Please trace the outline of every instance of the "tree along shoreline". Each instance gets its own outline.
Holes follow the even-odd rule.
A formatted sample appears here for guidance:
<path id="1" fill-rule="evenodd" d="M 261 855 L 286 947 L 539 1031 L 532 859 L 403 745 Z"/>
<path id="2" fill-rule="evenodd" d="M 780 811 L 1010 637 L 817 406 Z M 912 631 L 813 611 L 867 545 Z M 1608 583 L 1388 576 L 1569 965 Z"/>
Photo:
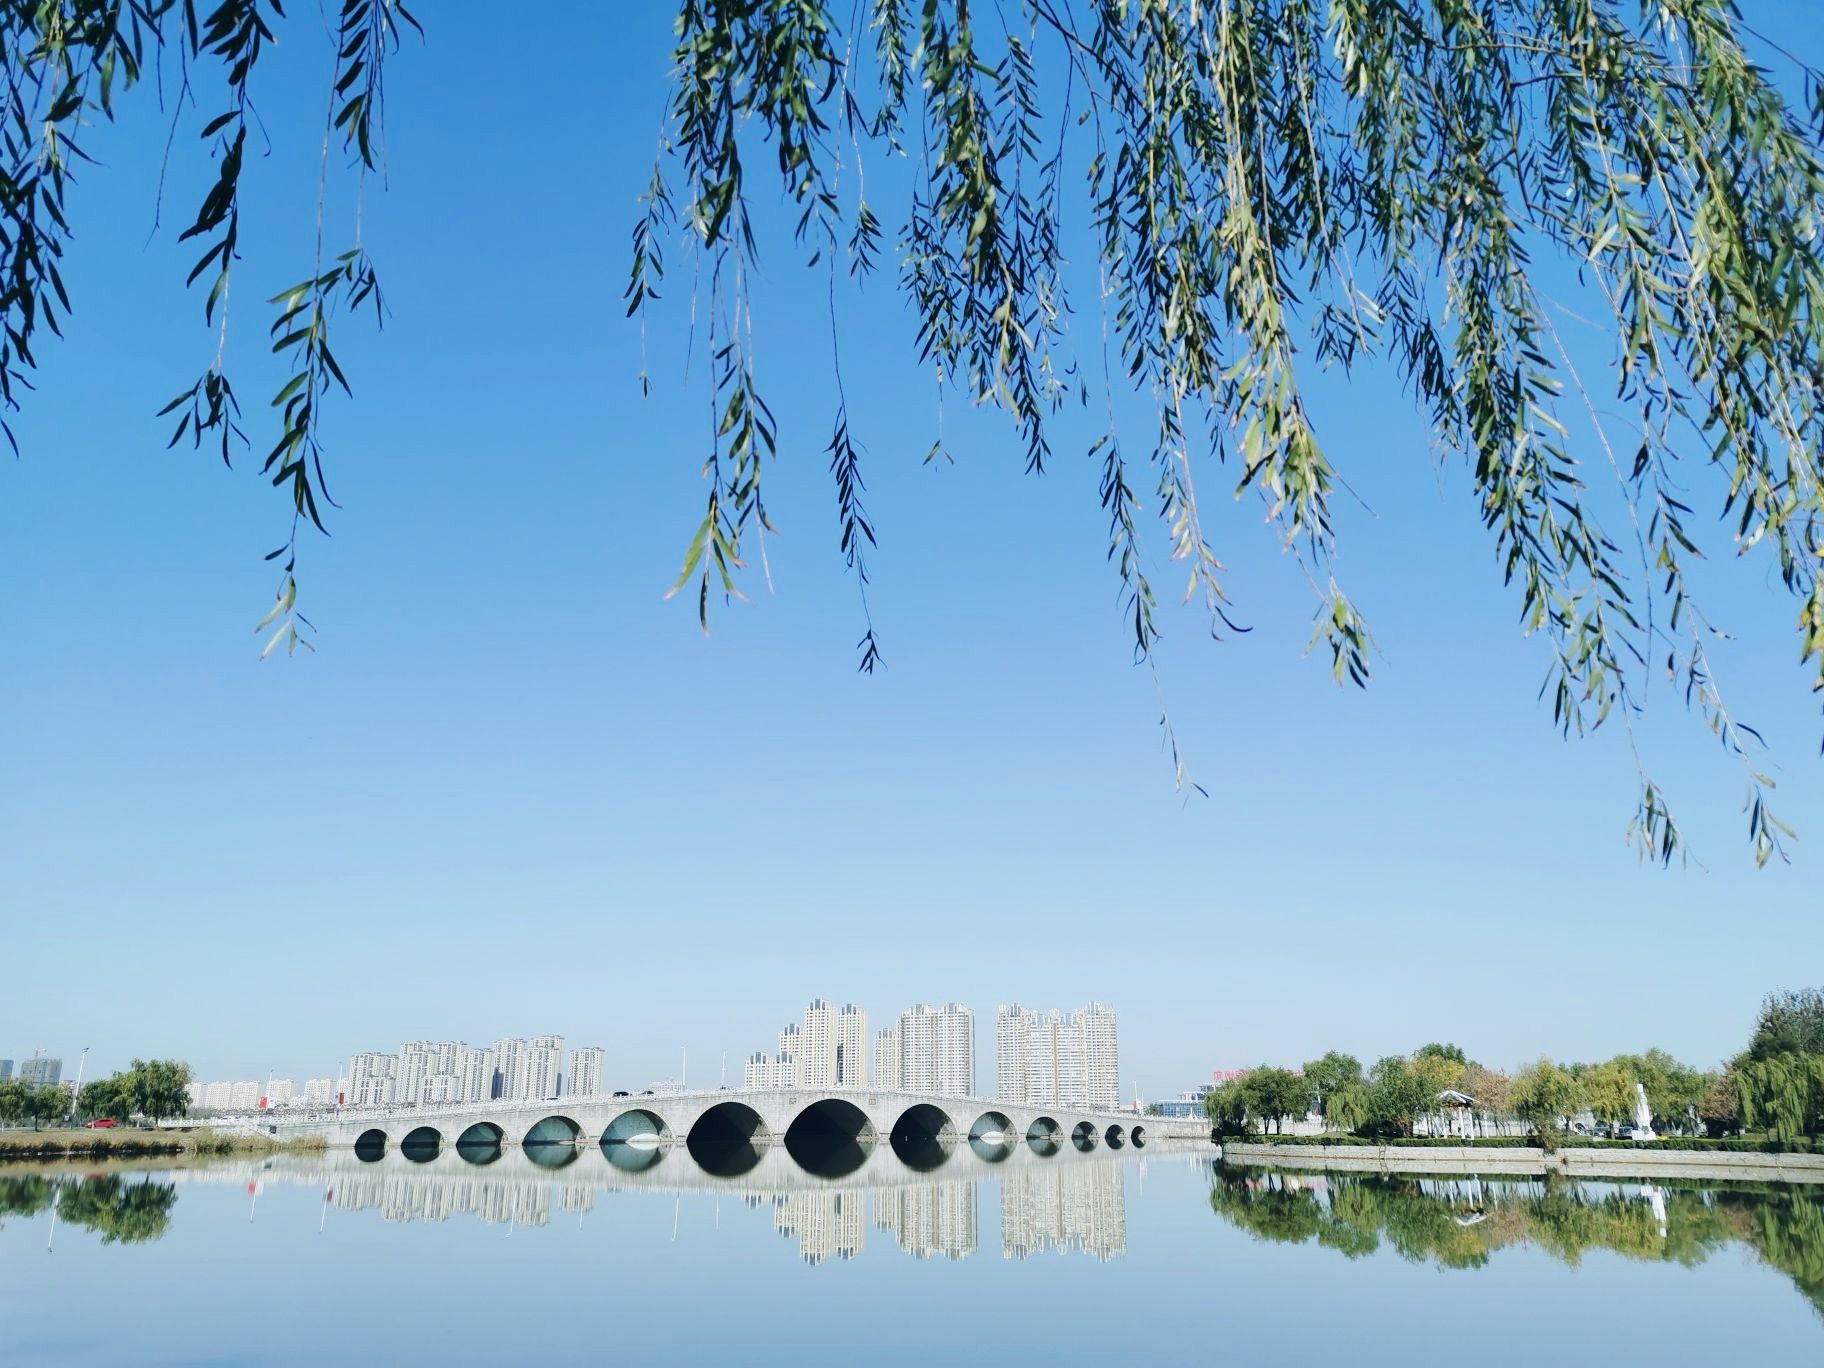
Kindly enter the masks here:
<path id="1" fill-rule="evenodd" d="M 188 1115 L 191 1071 L 187 1064 L 173 1059 L 133 1060 L 130 1069 L 90 1081 L 77 1092 L 73 1084 L 37 1084 L 14 1078 L 0 1079 L 0 1126 L 29 1125 L 35 1131 L 51 1124 L 105 1119 L 118 1124 L 140 1119 L 154 1126 L 168 1118 L 180 1118 Z"/>
<path id="2" fill-rule="evenodd" d="M 1333 1050 L 1297 1069 L 1261 1065 L 1206 1090 L 1203 1100 L 1215 1137 L 1348 1144 L 1444 1139 L 1446 1143 L 1534 1144 L 1548 1151 L 1562 1144 L 1641 1141 L 1651 1145 L 1809 1153 L 1824 1143 L 1824 989 L 1779 990 L 1766 996 L 1745 1050 L 1715 1070 L 1699 1070 L 1656 1048 L 1595 1063 L 1558 1063 L 1543 1056 L 1511 1076 L 1471 1060 L 1457 1044 L 1430 1042 L 1408 1056 L 1387 1055 L 1367 1068 L 1354 1056 Z"/>
<path id="3" fill-rule="evenodd" d="M 102 1131 L 79 1129 L 0 1133 L 0 1164 L 69 1158 L 208 1156 L 318 1150 L 324 1146 L 320 1138 L 279 1139 L 260 1135 L 230 1134 L 205 1129 L 178 1131 L 152 1131 L 134 1130 Z"/>

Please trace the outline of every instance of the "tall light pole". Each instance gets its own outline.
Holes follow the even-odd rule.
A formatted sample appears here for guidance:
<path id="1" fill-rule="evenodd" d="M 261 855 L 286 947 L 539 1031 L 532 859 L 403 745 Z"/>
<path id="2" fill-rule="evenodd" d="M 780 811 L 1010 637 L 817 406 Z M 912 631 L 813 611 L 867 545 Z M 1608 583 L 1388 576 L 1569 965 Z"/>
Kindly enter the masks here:
<path id="1" fill-rule="evenodd" d="M 66 1117 L 66 1123 L 72 1123 L 77 1105 L 77 1101 L 80 1090 L 84 1068 L 86 1064 L 86 1057 L 90 1047 L 83 1047 L 79 1060 L 79 1065 L 74 1087 L 72 1091 L 69 1111 Z"/>

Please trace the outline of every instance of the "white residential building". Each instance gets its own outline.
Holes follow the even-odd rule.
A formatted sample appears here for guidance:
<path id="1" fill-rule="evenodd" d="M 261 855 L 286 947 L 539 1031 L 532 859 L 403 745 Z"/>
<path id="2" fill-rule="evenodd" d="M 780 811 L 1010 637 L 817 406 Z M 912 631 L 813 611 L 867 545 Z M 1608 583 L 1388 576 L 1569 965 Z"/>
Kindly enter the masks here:
<path id="1" fill-rule="evenodd" d="M 1000 1004 L 997 1009 L 996 1034 L 996 1062 L 997 1096 L 1002 1101 L 1024 1101 L 1028 1092 L 1025 1039 L 1025 1023 L 1029 1014 L 1017 1005 Z"/>
<path id="2" fill-rule="evenodd" d="M 816 999 L 807 1008 L 802 1026 L 789 1025 L 780 1032 L 778 1056 L 769 1062 L 762 1052 L 748 1058 L 749 1078 L 778 1078 L 772 1083 L 750 1083 L 750 1086 L 795 1087 L 863 1087 L 867 1085 L 867 1013 L 852 1003 L 839 1008 L 824 999 Z"/>
<path id="3" fill-rule="evenodd" d="M 349 1104 L 359 1107 L 386 1105 L 393 1101 L 395 1072 L 399 1062 L 397 1056 L 373 1052 L 365 1052 L 353 1056 L 350 1061 L 350 1075 Z"/>
<path id="4" fill-rule="evenodd" d="M 428 1041 L 407 1041 L 400 1046 L 395 1067 L 392 1102 L 397 1105 L 415 1106 L 425 1102 L 426 1082 L 433 1074 L 433 1043 Z"/>
<path id="5" fill-rule="evenodd" d="M 744 1069 L 744 1086 L 750 1090 L 770 1090 L 793 1086 L 791 1078 L 793 1063 L 790 1057 L 782 1053 L 770 1055 L 763 1051 L 758 1051 L 748 1057 Z"/>
<path id="6" fill-rule="evenodd" d="M 498 1066 L 498 1051 L 493 1047 L 475 1048 L 466 1047 L 458 1053 L 456 1068 L 460 1100 L 466 1102 L 479 1102 L 491 1100 L 496 1094 L 496 1074 Z"/>
<path id="7" fill-rule="evenodd" d="M 779 1033 L 777 1054 L 780 1059 L 788 1061 L 790 1068 L 782 1077 L 780 1086 L 792 1086 L 800 1081 L 794 1071 L 798 1066 L 797 1062 L 802 1056 L 804 1045 L 803 1031 L 799 1025 L 793 1024 L 785 1027 Z"/>
<path id="8" fill-rule="evenodd" d="M 570 1056 L 570 1070 L 564 1082 L 564 1095 L 575 1097 L 591 1097 L 603 1095 L 604 1050 L 600 1047 L 579 1047 L 572 1050 Z"/>
<path id="9" fill-rule="evenodd" d="M 430 1072 L 435 1075 L 453 1074 L 458 1071 L 460 1057 L 468 1048 L 462 1041 L 449 1040 L 428 1045 L 427 1050 L 431 1057 Z"/>
<path id="10" fill-rule="evenodd" d="M 824 1000 L 815 1000 L 807 1010 L 805 1026 L 805 1049 L 801 1062 L 804 1086 L 863 1087 L 867 1082 L 867 1052 L 868 1036 L 866 1011 L 851 1003 L 838 1009 Z"/>
<path id="11" fill-rule="evenodd" d="M 559 1094 L 564 1054 L 564 1037 L 557 1035 L 534 1037 L 525 1042 L 524 1063 L 524 1091 L 519 1095 L 525 1100 L 546 1100 L 556 1098 Z"/>
<path id="12" fill-rule="evenodd" d="M 556 1098 L 563 1061 L 563 1036 L 547 1035 L 527 1039 L 504 1038 L 494 1043 L 493 1052 L 496 1058 L 493 1096 L 501 1100 L 522 1101 Z"/>
<path id="13" fill-rule="evenodd" d="M 878 1087 L 962 1097 L 973 1096 L 975 1087 L 973 1011 L 962 1004 L 952 1003 L 940 1008 L 921 1004 L 901 1014 L 896 1026 L 881 1032 L 877 1040 L 875 1080 Z"/>
<path id="14" fill-rule="evenodd" d="M 1119 1100 L 1119 1070 L 1115 1012 L 1094 1002 L 1064 1015 L 1055 1010 L 1042 1014 L 1015 1004 L 998 1007 L 996 1036 L 997 1096 L 1005 1102 L 1104 1109 L 1115 1109 Z"/>
<path id="15" fill-rule="evenodd" d="M 1115 1011 L 1092 1001 L 1071 1015 L 1074 1030 L 1080 1032 L 1084 1075 L 1084 1096 L 1089 1107 L 1102 1110 L 1115 1110 L 1120 1104 L 1119 1062 Z"/>
<path id="16" fill-rule="evenodd" d="M 496 1060 L 491 1096 L 503 1100 L 525 1100 L 525 1041 L 517 1038 L 503 1038 L 496 1041 L 491 1050 Z"/>
<path id="17" fill-rule="evenodd" d="M 337 1088 L 338 1080 L 331 1078 L 319 1078 L 305 1080 L 302 1094 L 304 1102 L 308 1105 L 335 1105 L 338 1092 L 345 1092 L 347 1087 Z"/>
<path id="18" fill-rule="evenodd" d="M 897 1024 L 878 1032 L 875 1042 L 875 1058 L 874 1071 L 876 1088 L 891 1091 L 903 1091 L 903 1065 L 900 1030 Z"/>
<path id="19" fill-rule="evenodd" d="M 464 1066 L 474 1052 L 464 1042 L 453 1040 L 438 1042 L 420 1040 L 404 1042 L 398 1054 L 392 1100 L 395 1105 L 424 1105 L 434 1103 L 485 1100 L 489 1094 L 485 1092 L 468 1093 L 468 1084 L 475 1081 L 465 1075 Z"/>

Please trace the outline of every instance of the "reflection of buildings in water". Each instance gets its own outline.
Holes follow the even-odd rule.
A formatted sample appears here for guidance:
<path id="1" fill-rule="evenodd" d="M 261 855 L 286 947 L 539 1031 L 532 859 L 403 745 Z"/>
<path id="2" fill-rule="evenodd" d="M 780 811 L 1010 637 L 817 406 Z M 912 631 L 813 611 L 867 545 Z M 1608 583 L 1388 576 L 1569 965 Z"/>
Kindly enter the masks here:
<path id="1" fill-rule="evenodd" d="M 596 1193 L 594 1188 L 583 1184 L 565 1184 L 559 1190 L 559 1200 L 563 1212 L 582 1215 L 594 1210 Z"/>
<path id="2" fill-rule="evenodd" d="M 775 1227 L 783 1237 L 798 1237 L 801 1256 L 812 1265 L 822 1264 L 833 1256 L 848 1259 L 860 1253 L 864 1243 L 864 1198 L 860 1192 L 797 1192 L 773 1196 Z M 762 1205 L 764 1198 L 750 1198 L 750 1205 Z"/>
<path id="3" fill-rule="evenodd" d="M 379 1209 L 384 1221 L 442 1221 L 456 1214 L 471 1214 L 484 1222 L 541 1226 L 549 1223 L 551 1208 L 550 1185 L 533 1185 L 511 1179 L 470 1178 L 427 1183 L 406 1172 L 368 1174 L 344 1172 L 337 1174 L 329 1201 L 339 1210 Z M 589 1209 L 572 1207 L 566 1203 L 566 1210 Z"/>
<path id="4" fill-rule="evenodd" d="M 1103 1261 L 1124 1255 L 1126 1243 L 1123 1166 L 1111 1163 L 1093 1163 L 1055 1168 L 1031 1169 L 1006 1174 L 1001 1187 L 1001 1225 L 1003 1258 L 1021 1258 L 1050 1251 L 1065 1252 L 1078 1249 Z"/>
<path id="5" fill-rule="evenodd" d="M 893 1235 L 904 1250 L 922 1259 L 940 1254 L 951 1259 L 964 1259 L 975 1253 L 977 1246 L 976 1185 L 975 1181 L 925 1184 L 878 1190 L 875 1194 L 875 1226 Z"/>

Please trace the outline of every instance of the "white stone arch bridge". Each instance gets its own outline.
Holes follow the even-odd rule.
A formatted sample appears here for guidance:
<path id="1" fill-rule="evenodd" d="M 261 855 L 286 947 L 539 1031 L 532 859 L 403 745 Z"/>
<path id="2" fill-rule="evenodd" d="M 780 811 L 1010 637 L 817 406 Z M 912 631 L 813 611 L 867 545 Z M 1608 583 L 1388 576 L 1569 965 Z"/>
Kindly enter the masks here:
<path id="1" fill-rule="evenodd" d="M 912 1168 L 936 1167 L 952 1149 L 965 1145 L 990 1161 L 1022 1149 L 1039 1156 L 1145 1146 L 1162 1138 L 1208 1140 L 1210 1127 L 1201 1120 L 871 1089 L 731 1089 L 390 1108 L 346 1108 L 330 1113 L 265 1115 L 255 1124 L 280 1138 L 309 1137 L 374 1158 L 391 1153 L 427 1160 L 453 1148 L 459 1156 L 484 1164 L 515 1146 L 532 1158 L 568 1164 L 579 1150 L 596 1147 L 622 1168 L 636 1166 L 643 1155 L 683 1146 L 708 1172 L 735 1175 L 751 1168 L 763 1151 L 781 1145 L 804 1169 L 837 1174 L 855 1169 L 878 1148 L 888 1147 Z"/>

